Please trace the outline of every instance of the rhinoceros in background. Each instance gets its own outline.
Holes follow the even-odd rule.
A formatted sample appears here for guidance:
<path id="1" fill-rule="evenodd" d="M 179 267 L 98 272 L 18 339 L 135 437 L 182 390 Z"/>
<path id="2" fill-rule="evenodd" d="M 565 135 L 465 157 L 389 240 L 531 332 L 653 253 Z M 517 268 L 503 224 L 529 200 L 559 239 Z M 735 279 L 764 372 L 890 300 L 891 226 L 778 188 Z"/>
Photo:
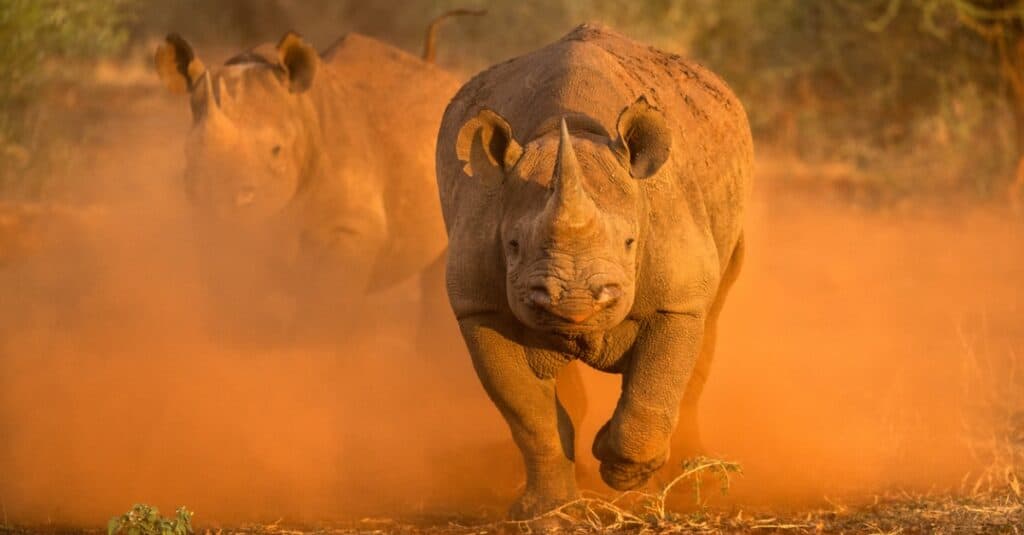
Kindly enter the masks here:
<path id="1" fill-rule="evenodd" d="M 214 227 L 249 227 L 250 234 L 273 235 L 273 248 L 285 259 L 302 258 L 313 269 L 294 276 L 328 310 L 421 272 L 425 317 L 442 319 L 448 316 L 442 286 L 446 238 L 437 199 L 433 160 L 436 134 L 444 107 L 460 85 L 455 78 L 432 64 L 372 38 L 354 34 L 345 35 L 321 55 L 294 33 L 288 32 L 277 45 L 266 44 L 235 56 L 219 68 L 207 70 L 184 39 L 171 34 L 157 50 L 155 61 L 161 79 L 172 92 L 189 92 L 194 123 L 187 140 L 185 188 L 189 197 Z M 437 19 L 428 32 L 426 55 L 432 54 Z M 462 9 L 448 14 L 480 14 Z"/>
<path id="2" fill-rule="evenodd" d="M 623 375 L 621 396 L 610 420 L 600 429 L 593 446 L 603 480 L 618 490 L 642 486 L 670 455 L 690 455 L 698 450 L 697 403 L 712 359 L 716 321 L 727 291 L 739 272 L 743 251 L 741 219 L 752 181 L 752 139 L 743 107 L 722 81 L 697 64 L 632 41 L 600 25 L 586 24 L 545 48 L 490 68 L 465 84 L 445 111 L 437 148 L 437 175 L 449 243 L 446 288 L 481 382 L 509 425 L 525 460 L 527 487 L 510 514 L 527 518 L 575 497 L 573 425 L 556 394 L 554 375 L 574 359 L 598 369 Z"/>

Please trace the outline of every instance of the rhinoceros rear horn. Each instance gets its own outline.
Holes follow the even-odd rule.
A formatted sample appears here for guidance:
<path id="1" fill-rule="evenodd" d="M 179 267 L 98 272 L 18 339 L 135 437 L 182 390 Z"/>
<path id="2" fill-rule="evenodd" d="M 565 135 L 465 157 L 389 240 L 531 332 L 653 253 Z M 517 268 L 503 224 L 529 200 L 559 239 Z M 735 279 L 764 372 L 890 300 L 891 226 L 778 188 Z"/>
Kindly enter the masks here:
<path id="1" fill-rule="evenodd" d="M 288 31 L 278 44 L 279 61 L 285 72 L 289 91 L 293 93 L 300 93 L 309 89 L 315 77 L 319 61 L 319 56 L 315 49 L 294 32 Z"/>
<path id="2" fill-rule="evenodd" d="M 504 172 L 514 166 L 522 154 L 522 149 L 519 143 L 514 139 L 511 127 L 505 119 L 495 112 L 488 109 L 482 109 L 475 117 L 467 121 L 461 128 L 457 136 L 455 149 L 458 159 L 465 164 L 466 175 L 472 176 L 492 170 Z"/>
<path id="3" fill-rule="evenodd" d="M 183 94 L 192 90 L 196 82 L 205 71 L 205 67 L 199 59 L 195 57 L 192 47 L 179 34 L 171 34 L 166 37 L 165 42 L 158 46 L 153 60 L 159 77 L 171 93 Z"/>
<path id="4" fill-rule="evenodd" d="M 629 156 L 631 175 L 635 178 L 646 178 L 656 173 L 667 160 L 671 150 L 672 136 L 663 114 L 648 103 L 645 97 L 641 97 L 621 112 L 617 125 L 619 139 L 617 143 Z"/>

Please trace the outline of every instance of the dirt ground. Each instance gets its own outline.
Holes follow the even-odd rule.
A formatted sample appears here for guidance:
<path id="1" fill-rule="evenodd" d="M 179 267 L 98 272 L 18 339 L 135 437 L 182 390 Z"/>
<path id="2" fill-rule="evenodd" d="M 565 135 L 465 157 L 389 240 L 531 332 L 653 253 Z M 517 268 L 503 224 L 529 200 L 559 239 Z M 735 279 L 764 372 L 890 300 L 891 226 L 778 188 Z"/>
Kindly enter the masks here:
<path id="1" fill-rule="evenodd" d="M 214 532 L 273 533 L 373 531 L 522 531 L 526 525 L 495 523 L 521 483 L 521 471 L 502 422 L 479 388 L 462 347 L 425 351 L 412 345 L 417 290 L 414 281 L 372 298 L 363 311 L 337 310 L 345 334 L 299 343 L 280 331 L 296 306 L 250 258 L 223 267 L 245 291 L 233 293 L 204 274 L 204 257 L 178 183 L 183 164 L 183 140 L 190 123 L 187 101 L 163 94 L 145 72 L 127 81 L 101 72 L 100 83 L 55 103 L 52 122 L 73 125 L 72 150 L 47 186 L 60 205 L 5 204 L 0 222 L 0 479 L 1 532 L 64 531 L 64 526 L 99 526 L 139 501 L 170 511 L 182 504 L 197 512 L 196 527 Z M 600 531 L 1001 532 L 1024 532 L 1024 498 L 1020 488 L 1024 459 L 1024 223 L 1001 208 L 944 199 L 909 205 L 863 207 L 780 154 L 763 150 L 747 228 L 748 260 L 723 314 L 718 352 L 702 405 L 703 436 L 710 454 L 742 465 L 726 496 L 705 493 L 703 505 L 664 515 L 605 507 L 616 495 L 598 481 L 588 444 L 616 401 L 617 377 L 587 372 L 591 411 L 582 425 L 581 481 L 593 499 L 565 512 L 567 531 Z M 689 485 L 679 485 L 679 501 L 691 501 Z"/>

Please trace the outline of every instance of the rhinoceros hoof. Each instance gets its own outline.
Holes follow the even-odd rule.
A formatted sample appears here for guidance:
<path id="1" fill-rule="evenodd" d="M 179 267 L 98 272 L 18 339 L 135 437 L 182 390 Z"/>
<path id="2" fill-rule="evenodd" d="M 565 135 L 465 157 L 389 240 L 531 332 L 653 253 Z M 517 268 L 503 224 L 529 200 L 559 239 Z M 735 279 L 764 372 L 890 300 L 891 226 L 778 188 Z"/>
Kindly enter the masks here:
<path id="1" fill-rule="evenodd" d="M 646 462 L 637 462 L 625 458 L 609 443 L 608 424 L 606 423 L 601 429 L 595 439 L 593 451 L 596 457 L 601 461 L 600 474 L 605 483 L 617 490 L 623 491 L 635 489 L 643 485 L 664 465 L 668 458 L 668 451 Z"/>
<path id="2" fill-rule="evenodd" d="M 605 483 L 617 490 L 623 491 L 635 489 L 644 485 L 661 466 L 665 463 L 667 456 L 663 456 L 657 459 L 644 463 L 635 463 L 626 461 L 620 462 L 602 462 L 600 466 L 600 474 Z"/>
<path id="3" fill-rule="evenodd" d="M 528 490 L 519 497 L 510 509 L 508 515 L 511 520 L 521 521 L 538 519 L 547 513 L 575 499 L 577 496 L 557 497 L 549 496 Z"/>

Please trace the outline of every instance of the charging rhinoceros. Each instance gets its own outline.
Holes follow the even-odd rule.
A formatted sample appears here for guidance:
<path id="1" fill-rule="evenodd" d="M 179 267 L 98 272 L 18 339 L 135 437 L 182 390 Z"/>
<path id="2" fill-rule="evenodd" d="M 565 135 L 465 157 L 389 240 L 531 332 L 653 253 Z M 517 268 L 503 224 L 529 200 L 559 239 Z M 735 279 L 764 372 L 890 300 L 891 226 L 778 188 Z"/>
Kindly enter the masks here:
<path id="1" fill-rule="evenodd" d="M 728 289 L 738 273 L 743 255 L 742 216 L 752 181 L 752 139 L 743 107 L 722 81 L 702 67 L 627 38 L 599 25 L 585 24 L 551 45 L 488 69 L 465 84 L 444 113 L 437 148 L 437 174 L 449 245 L 447 284 L 449 297 L 482 384 L 508 423 L 525 460 L 527 488 L 510 513 L 517 518 L 529 517 L 575 497 L 573 425 L 556 394 L 554 377 L 565 364 L 577 360 L 597 369 L 623 375 L 621 395 L 613 415 L 598 433 L 593 446 L 603 480 L 616 489 L 633 489 L 645 483 L 670 455 L 690 455 L 699 449 L 696 408 L 712 357 L 717 318 Z"/>
<path id="2" fill-rule="evenodd" d="M 369 37 L 349 33 L 321 54 L 291 31 L 275 45 L 265 44 L 230 58 L 222 67 L 207 69 L 182 37 L 171 34 L 157 52 L 155 65 L 169 90 L 189 93 L 194 123 L 186 142 L 185 190 L 200 214 L 215 222 L 206 229 L 246 228 L 230 236 L 226 243 L 245 235 L 271 236 L 277 265 L 291 266 L 292 286 L 302 286 L 328 309 L 348 308 L 364 294 L 390 286 L 422 272 L 425 319 L 447 318 L 443 289 L 443 261 L 446 239 L 437 199 L 433 159 L 436 134 L 444 107 L 460 85 L 455 77 L 426 61 Z M 426 54 L 432 55 L 437 19 L 428 33 Z M 462 10 L 448 14 L 478 13 Z"/>

